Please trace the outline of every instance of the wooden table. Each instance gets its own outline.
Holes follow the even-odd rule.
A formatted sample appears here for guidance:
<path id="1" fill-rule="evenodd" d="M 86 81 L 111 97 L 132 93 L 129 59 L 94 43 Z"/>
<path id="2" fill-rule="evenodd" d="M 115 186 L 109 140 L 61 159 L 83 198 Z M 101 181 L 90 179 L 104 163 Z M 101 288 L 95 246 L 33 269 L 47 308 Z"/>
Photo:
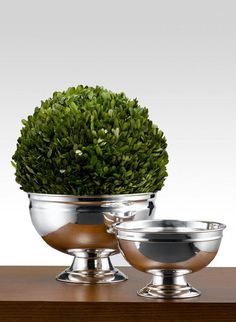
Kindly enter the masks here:
<path id="1" fill-rule="evenodd" d="M 127 321 L 133 322 L 144 321 L 159 321 L 199 322 L 203 321 L 212 322 L 236 321 L 236 268 L 207 268 L 188 277 L 188 281 L 201 290 L 203 294 L 197 298 L 181 300 L 152 300 L 143 298 L 136 295 L 136 291 L 147 283 L 150 279 L 149 275 L 139 272 L 132 268 L 122 267 L 122 271 L 129 275 L 129 280 L 125 282 L 111 285 L 79 285 L 62 283 L 55 280 L 55 275 L 64 269 L 61 267 L 0 267 L 0 322 L 7 322 L 17 321 L 24 322 L 30 321 L 35 322 L 41 321 L 45 322 L 96 321 L 122 322 Z"/>

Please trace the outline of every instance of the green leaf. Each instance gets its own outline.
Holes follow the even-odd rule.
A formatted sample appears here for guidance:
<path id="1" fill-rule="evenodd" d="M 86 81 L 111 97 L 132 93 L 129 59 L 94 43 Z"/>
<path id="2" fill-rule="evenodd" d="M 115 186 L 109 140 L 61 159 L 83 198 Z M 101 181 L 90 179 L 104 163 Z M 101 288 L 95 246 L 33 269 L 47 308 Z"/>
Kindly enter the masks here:
<path id="1" fill-rule="evenodd" d="M 11 163 L 14 168 L 17 168 L 17 164 L 12 160 L 11 159 Z"/>
<path id="2" fill-rule="evenodd" d="M 115 128 L 117 129 L 113 130 L 114 135 L 118 138 L 119 136 L 119 128 Z"/>
<path id="3" fill-rule="evenodd" d="M 102 156 L 102 151 L 100 147 L 98 146 L 97 145 L 95 149 L 97 154 L 97 155 Z"/>
<path id="4" fill-rule="evenodd" d="M 28 171 L 32 174 L 35 174 L 34 170 L 31 168 L 26 164 L 25 166 Z"/>
<path id="5" fill-rule="evenodd" d="M 47 157 L 50 158 L 52 154 L 52 149 L 49 149 L 47 153 Z"/>
<path id="6" fill-rule="evenodd" d="M 29 125 L 28 124 L 27 120 L 23 119 L 22 118 L 21 123 L 25 126 Z"/>
<path id="7" fill-rule="evenodd" d="M 97 162 L 97 158 L 96 155 L 92 155 L 91 160 L 90 158 L 90 163 L 93 167 Z"/>

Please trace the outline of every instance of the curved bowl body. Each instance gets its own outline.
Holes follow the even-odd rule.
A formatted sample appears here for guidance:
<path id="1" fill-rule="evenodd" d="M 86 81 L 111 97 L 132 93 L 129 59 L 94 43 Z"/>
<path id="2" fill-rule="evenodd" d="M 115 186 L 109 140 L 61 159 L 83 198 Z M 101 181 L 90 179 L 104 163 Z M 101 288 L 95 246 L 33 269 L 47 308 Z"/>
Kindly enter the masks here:
<path id="1" fill-rule="evenodd" d="M 44 241 L 57 250 L 77 256 L 81 250 L 96 250 L 96 254 L 104 252 L 105 256 L 118 252 L 118 247 L 115 235 L 107 233 L 107 228 L 116 222 L 120 222 L 128 220 L 138 220 L 154 218 L 154 213 L 155 207 L 154 205 L 155 193 L 150 193 L 123 195 L 83 196 L 57 195 L 29 193 L 30 205 L 30 213 L 32 222 L 37 231 L 44 240 Z"/>
<path id="2" fill-rule="evenodd" d="M 139 221 L 122 223 L 115 225 L 115 230 L 121 252 L 130 264 L 139 270 L 156 275 L 162 274 L 164 270 L 167 274 L 169 270 L 180 275 L 197 271 L 208 265 L 215 256 L 219 248 L 223 231 L 225 225 L 213 222 L 193 221 L 165 220 L 151 220 L 149 221 Z"/>

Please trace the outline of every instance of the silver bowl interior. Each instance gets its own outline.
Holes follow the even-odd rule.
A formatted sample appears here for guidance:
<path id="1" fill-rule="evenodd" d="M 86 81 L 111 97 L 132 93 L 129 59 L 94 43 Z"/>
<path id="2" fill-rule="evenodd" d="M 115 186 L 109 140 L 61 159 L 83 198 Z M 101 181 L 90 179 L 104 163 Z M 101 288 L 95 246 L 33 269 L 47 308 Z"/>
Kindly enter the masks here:
<path id="1" fill-rule="evenodd" d="M 143 221 L 124 222 L 116 225 L 114 229 L 117 237 L 120 250 L 130 264 L 139 269 L 146 272 L 155 271 L 166 269 L 185 270 L 188 272 L 193 272 L 203 268 L 215 257 L 220 245 L 223 230 L 225 225 L 217 222 L 197 221 L 163 220 L 141 220 Z"/>

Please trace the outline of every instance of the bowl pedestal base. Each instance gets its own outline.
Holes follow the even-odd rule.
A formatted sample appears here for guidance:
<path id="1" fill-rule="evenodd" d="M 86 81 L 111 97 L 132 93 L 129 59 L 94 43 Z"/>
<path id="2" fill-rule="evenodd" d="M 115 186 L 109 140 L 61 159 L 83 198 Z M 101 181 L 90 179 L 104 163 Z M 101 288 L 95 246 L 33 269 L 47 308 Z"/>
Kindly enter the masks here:
<path id="1" fill-rule="evenodd" d="M 179 275 L 182 273 L 175 270 L 171 271 L 171 270 L 166 271 L 164 270 L 159 272 L 158 271 L 158 275 L 154 275 L 152 282 L 147 285 L 139 291 L 137 294 L 144 297 L 149 298 L 162 298 L 169 299 L 186 298 L 190 298 L 198 296 L 202 293 L 186 282 L 184 275 Z M 181 274 L 186 274 L 185 272 Z"/>
<path id="2" fill-rule="evenodd" d="M 114 251 L 102 249 L 101 250 L 89 249 L 84 249 L 82 250 L 73 250 L 67 251 L 75 256 L 72 265 L 56 277 L 57 280 L 63 282 L 85 284 L 110 283 L 115 283 L 124 281 L 128 279 L 127 276 L 112 265 L 109 255 L 115 252 Z"/>

